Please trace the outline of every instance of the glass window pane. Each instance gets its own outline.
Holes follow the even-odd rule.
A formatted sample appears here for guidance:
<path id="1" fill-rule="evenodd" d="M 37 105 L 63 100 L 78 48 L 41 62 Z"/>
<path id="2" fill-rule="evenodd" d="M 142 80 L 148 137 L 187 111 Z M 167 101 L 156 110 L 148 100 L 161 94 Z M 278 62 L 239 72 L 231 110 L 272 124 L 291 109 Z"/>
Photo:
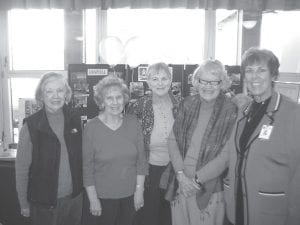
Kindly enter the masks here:
<path id="1" fill-rule="evenodd" d="M 161 60 L 167 63 L 186 63 L 192 64 L 201 62 L 203 58 L 204 29 L 205 11 L 201 9 L 195 9 L 191 10 L 185 9 L 111 9 L 107 11 L 107 35 L 118 37 L 122 42 L 126 49 L 126 42 L 130 43 L 129 40 L 143 43 L 142 48 L 139 47 L 130 49 L 131 54 L 144 59 L 141 63 L 150 63 Z M 140 46 L 137 42 L 136 46 Z"/>
<path id="2" fill-rule="evenodd" d="M 10 70 L 64 70 L 64 14 L 63 10 L 53 9 L 44 9 L 40 10 L 34 9 L 24 10 L 14 9 L 9 12 L 8 23 L 9 30 L 10 56 Z"/>
<path id="3" fill-rule="evenodd" d="M 95 33 L 97 32 L 96 27 L 97 16 L 96 13 L 96 9 L 88 9 L 86 10 L 85 11 L 85 15 L 84 19 L 85 21 L 84 26 L 85 34 L 85 62 L 88 64 L 93 64 L 97 63 L 96 54 L 95 50 L 97 50 L 98 49 L 96 41 L 97 34 Z"/>
<path id="4" fill-rule="evenodd" d="M 234 10 L 217 10 L 216 13 L 216 39 L 215 54 L 215 58 L 219 60 L 225 65 L 236 65 L 237 63 L 237 59 L 238 37 L 238 11 Z"/>
<path id="5" fill-rule="evenodd" d="M 13 121 L 13 142 L 17 144 L 18 140 L 19 129 L 22 125 L 23 120 L 26 114 L 25 111 L 25 100 L 29 99 L 34 100 L 35 90 L 39 81 L 39 78 L 10 78 L 11 88 L 12 109 Z M 31 112 L 26 112 L 29 113 Z"/>
<path id="6" fill-rule="evenodd" d="M 300 15 L 300 11 L 273 11 L 275 12 L 264 13 L 262 17 L 261 38 L 261 47 L 268 49 L 274 52 L 279 59 L 281 64 L 280 69 L 281 72 L 287 72 L 300 73 L 300 31 L 299 27 Z"/>

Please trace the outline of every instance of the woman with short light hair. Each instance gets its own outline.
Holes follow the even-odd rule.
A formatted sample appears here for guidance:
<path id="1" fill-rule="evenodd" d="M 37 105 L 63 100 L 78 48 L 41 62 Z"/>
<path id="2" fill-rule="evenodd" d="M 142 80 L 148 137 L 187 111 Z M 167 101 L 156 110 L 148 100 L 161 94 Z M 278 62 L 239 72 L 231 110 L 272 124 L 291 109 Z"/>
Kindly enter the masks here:
<path id="1" fill-rule="evenodd" d="M 147 176 L 145 184 L 145 205 L 141 212 L 137 215 L 137 225 L 141 224 L 146 225 L 156 225 L 163 224 L 167 225 L 171 224 L 171 215 L 169 202 L 164 199 L 163 196 L 166 190 L 166 186 L 169 176 L 169 172 L 171 167 L 167 143 L 167 139 L 171 130 L 177 113 L 178 101 L 173 95 L 171 91 L 172 78 L 172 74 L 167 64 L 160 62 L 149 65 L 147 72 L 147 83 L 152 93 L 139 99 L 129 107 L 128 111 L 133 114 L 137 115 L 143 130 L 144 138 L 144 144 L 149 165 L 149 176 Z"/>
<path id="2" fill-rule="evenodd" d="M 230 136 L 237 114 L 237 107 L 222 91 L 228 87 L 224 66 L 217 60 L 206 60 L 196 69 L 193 75 L 193 84 L 196 88 L 199 94 L 191 96 L 185 98 L 181 105 L 168 141 L 170 157 L 174 170 L 170 179 L 167 198 L 171 201 L 172 209 L 172 225 L 179 225 L 183 224 L 192 225 L 222 225 L 224 216 L 224 202 L 222 188 L 222 181 L 221 176 L 214 177 L 209 175 L 213 172 L 218 169 L 218 161 L 214 161 L 221 151 Z M 205 166 L 212 162 L 209 167 Z"/>
<path id="3" fill-rule="evenodd" d="M 71 90 L 66 80 L 62 74 L 51 72 L 43 75 L 37 87 L 35 96 L 42 109 L 30 116 L 24 119 L 24 124 L 20 131 L 16 163 L 16 187 L 22 215 L 26 217 L 32 217 L 32 225 L 61 225 L 70 224 L 79 225 L 81 221 L 82 203 L 82 152 L 81 119 L 66 105 L 71 97 Z"/>

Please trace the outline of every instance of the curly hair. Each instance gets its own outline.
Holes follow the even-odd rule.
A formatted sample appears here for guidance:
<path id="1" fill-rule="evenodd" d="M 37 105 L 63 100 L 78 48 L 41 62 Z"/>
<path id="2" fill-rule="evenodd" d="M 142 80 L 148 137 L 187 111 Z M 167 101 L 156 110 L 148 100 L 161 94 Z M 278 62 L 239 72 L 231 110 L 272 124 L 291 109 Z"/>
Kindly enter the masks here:
<path id="1" fill-rule="evenodd" d="M 129 91 L 126 84 L 125 84 L 124 80 L 114 75 L 108 75 L 98 82 L 94 87 L 94 100 L 100 110 L 103 110 L 104 108 L 104 98 L 107 91 L 112 87 L 116 87 L 120 88 L 121 91 L 124 98 L 124 105 L 126 105 L 129 101 Z"/>

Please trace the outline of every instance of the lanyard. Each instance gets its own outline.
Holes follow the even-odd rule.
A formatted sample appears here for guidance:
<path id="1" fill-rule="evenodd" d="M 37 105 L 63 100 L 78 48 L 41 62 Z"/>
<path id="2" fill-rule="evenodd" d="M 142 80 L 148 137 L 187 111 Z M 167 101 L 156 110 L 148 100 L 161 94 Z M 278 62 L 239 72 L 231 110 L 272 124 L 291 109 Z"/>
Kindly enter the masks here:
<path id="1" fill-rule="evenodd" d="M 275 106 L 273 110 L 265 113 L 265 114 L 269 119 L 270 120 L 269 125 L 273 125 L 274 121 L 274 117 L 279 108 L 281 100 L 281 94 L 279 92 L 275 92 L 277 93 L 277 97 Z M 246 109 L 245 109 L 243 113 L 245 117 L 249 112 L 251 104 L 249 104 Z"/>

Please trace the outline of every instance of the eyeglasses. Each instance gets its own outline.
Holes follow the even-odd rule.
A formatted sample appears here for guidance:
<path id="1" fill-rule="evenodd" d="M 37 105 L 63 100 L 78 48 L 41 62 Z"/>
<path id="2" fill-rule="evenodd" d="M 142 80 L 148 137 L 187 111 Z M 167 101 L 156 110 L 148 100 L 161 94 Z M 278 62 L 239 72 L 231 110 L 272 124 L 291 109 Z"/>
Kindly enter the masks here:
<path id="1" fill-rule="evenodd" d="M 211 81 L 205 80 L 199 78 L 198 81 L 200 82 L 198 83 L 204 86 L 210 85 L 214 87 L 216 87 L 221 84 L 222 80 Z"/>

